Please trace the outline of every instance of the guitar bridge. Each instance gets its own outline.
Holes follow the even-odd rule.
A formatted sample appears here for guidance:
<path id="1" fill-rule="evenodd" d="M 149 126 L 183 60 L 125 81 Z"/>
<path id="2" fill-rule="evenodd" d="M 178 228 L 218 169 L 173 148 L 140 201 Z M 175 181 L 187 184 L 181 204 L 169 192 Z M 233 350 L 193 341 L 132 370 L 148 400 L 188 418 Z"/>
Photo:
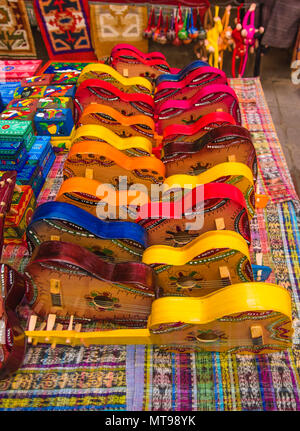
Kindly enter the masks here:
<path id="1" fill-rule="evenodd" d="M 61 283 L 60 280 L 52 279 L 50 281 L 50 288 L 51 302 L 53 307 L 62 307 L 61 287 Z"/>

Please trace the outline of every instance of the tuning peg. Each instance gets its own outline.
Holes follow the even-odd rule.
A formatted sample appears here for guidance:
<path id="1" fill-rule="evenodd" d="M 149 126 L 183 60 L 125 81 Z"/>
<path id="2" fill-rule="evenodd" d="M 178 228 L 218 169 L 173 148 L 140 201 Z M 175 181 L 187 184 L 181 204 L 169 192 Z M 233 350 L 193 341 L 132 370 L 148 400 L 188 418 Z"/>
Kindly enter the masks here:
<path id="1" fill-rule="evenodd" d="M 52 328 L 53 330 L 55 324 L 56 316 L 55 314 L 49 314 L 48 317 L 47 322 L 46 331 L 52 331 Z M 47 337 L 46 336 L 45 341 L 49 341 L 49 337 Z"/>
<path id="2" fill-rule="evenodd" d="M 39 331 L 43 331 L 46 327 L 46 322 L 42 322 L 42 323 L 38 329 L 36 330 Z M 38 338 L 35 338 L 32 343 L 32 345 L 36 346 L 38 343 Z"/>
<path id="3" fill-rule="evenodd" d="M 31 315 L 30 318 L 28 327 L 28 331 L 34 331 L 37 321 L 37 315 Z M 32 341 L 32 337 L 28 337 L 27 343 L 28 341 L 29 345 Z"/>
<path id="4" fill-rule="evenodd" d="M 82 327 L 82 324 L 78 323 L 79 324 L 76 324 L 74 329 L 76 333 L 77 332 L 80 332 Z M 74 342 L 70 345 L 74 346 L 76 344 Z"/>
<path id="5" fill-rule="evenodd" d="M 57 331 L 61 331 L 63 329 L 63 325 L 59 323 L 56 325 L 56 326 L 55 330 Z M 51 349 L 54 349 L 55 348 L 57 343 L 56 342 L 55 340 L 51 345 Z"/>
<path id="6" fill-rule="evenodd" d="M 75 315 L 71 315 L 68 327 L 68 329 L 66 330 L 71 331 L 72 331 L 74 316 Z M 71 340 L 69 337 L 67 340 L 66 338 L 66 343 L 69 344 L 70 344 Z"/>

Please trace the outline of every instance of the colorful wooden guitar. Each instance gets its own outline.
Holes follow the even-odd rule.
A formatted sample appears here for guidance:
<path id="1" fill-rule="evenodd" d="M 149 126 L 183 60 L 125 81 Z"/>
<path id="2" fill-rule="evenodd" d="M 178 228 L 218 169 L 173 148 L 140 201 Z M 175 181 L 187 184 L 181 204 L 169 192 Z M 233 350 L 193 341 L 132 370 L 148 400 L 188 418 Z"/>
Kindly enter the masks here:
<path id="1" fill-rule="evenodd" d="M 187 125 L 183 124 L 176 124 L 168 126 L 164 128 L 163 133 L 162 146 L 166 146 L 171 143 L 176 142 L 189 142 L 193 139 L 199 139 L 205 134 L 213 128 L 225 125 L 235 125 L 236 123 L 233 117 L 229 113 L 223 112 L 213 112 L 205 115 L 195 122 L 191 124 Z"/>
<path id="2" fill-rule="evenodd" d="M 145 60 L 157 60 L 155 59 L 166 61 L 166 57 L 162 53 L 157 51 L 148 53 L 145 54 L 134 46 L 130 44 L 122 43 L 118 44 L 117 44 L 112 48 L 111 53 L 111 58 L 115 56 L 119 51 L 126 50 L 130 51 L 134 54 L 138 55 L 139 56 Z"/>
<path id="3" fill-rule="evenodd" d="M 284 350 L 291 347 L 293 330 L 292 325 L 292 309 L 291 296 L 288 290 L 278 285 L 265 283 L 250 283 L 246 282 L 231 285 L 211 294 L 201 298 L 189 297 L 167 297 L 155 299 L 152 304 L 151 310 L 146 328 L 137 329 L 121 329 L 86 332 L 70 328 L 70 324 L 60 330 L 46 330 L 42 331 L 31 329 L 24 332 L 35 343 L 42 343 L 70 345 L 82 345 L 86 346 L 98 344 L 104 345 L 109 344 L 152 344 L 158 346 L 163 350 L 174 352 L 196 352 L 211 351 L 241 354 L 264 354 Z"/>
<path id="4" fill-rule="evenodd" d="M 145 229 L 137 224 L 132 222 L 104 221 L 73 205 L 67 203 L 54 201 L 44 203 L 37 208 L 27 228 L 27 241 L 29 249 L 32 255 L 33 250 L 42 243 L 51 240 L 58 240 L 75 244 L 88 249 L 102 258 L 102 259 L 114 262 L 123 261 L 140 261 L 144 250 L 147 245 L 147 233 Z"/>
<path id="5" fill-rule="evenodd" d="M 157 145 L 154 137 L 155 129 L 155 124 L 152 118 L 141 114 L 140 115 L 126 116 L 122 114 L 117 110 L 106 105 L 100 104 L 91 104 L 84 109 L 78 123 L 78 126 L 87 125 L 100 125 L 108 128 L 121 137 L 129 137 L 136 136 L 145 137 L 151 141 L 153 146 Z"/>
<path id="6" fill-rule="evenodd" d="M 232 115 L 237 125 L 241 125 L 241 117 L 239 105 L 237 97 L 233 89 L 226 85 L 209 85 L 199 90 L 196 95 L 188 100 L 169 100 L 163 103 L 156 112 L 157 123 L 156 125 L 158 134 L 162 134 L 164 129 L 171 124 L 192 124 L 197 121 L 201 117 L 209 113 L 220 111 L 227 112 Z"/>
<path id="7" fill-rule="evenodd" d="M 121 137 L 106 127 L 98 125 L 85 125 L 76 129 L 76 131 L 72 141 L 72 145 L 79 143 L 93 140 L 95 142 L 106 142 L 111 146 L 121 151 L 130 156 L 143 156 L 148 155 L 152 153 L 152 144 L 150 140 L 145 137 L 137 136 L 128 137 L 128 138 Z"/>
<path id="8" fill-rule="evenodd" d="M 177 73 L 173 74 L 168 74 L 160 75 L 156 80 L 155 85 L 156 87 L 160 84 L 165 81 L 170 81 L 172 80 L 176 82 L 180 81 L 185 78 L 186 74 L 187 75 L 194 70 L 198 69 L 202 67 L 209 67 L 209 64 L 203 61 L 197 60 L 186 66 Z"/>
<path id="9" fill-rule="evenodd" d="M 138 212 L 138 217 L 136 222 L 145 228 L 147 232 L 148 245 L 169 245 L 173 247 L 181 247 L 187 244 L 203 233 L 215 230 L 221 230 L 234 231 L 241 235 L 249 245 L 251 241 L 249 219 L 245 199 L 241 191 L 236 187 L 230 184 L 222 183 L 209 183 L 196 187 L 184 194 L 172 202 L 151 202 L 141 207 Z"/>
<path id="10" fill-rule="evenodd" d="M 172 80 L 174 79 L 166 80 L 156 85 L 154 97 L 155 107 L 156 111 L 160 109 L 161 105 L 168 100 L 179 100 L 188 99 L 194 96 L 202 87 L 213 84 L 218 85 L 227 85 L 227 81 L 226 74 L 217 68 L 209 67 L 199 67 L 183 75 L 184 77 L 177 81 Z"/>
<path id="11" fill-rule="evenodd" d="M 163 161 L 166 167 L 166 176 L 174 175 L 178 172 L 184 174 L 197 175 L 220 163 L 228 162 L 236 162 L 243 163 L 251 169 L 254 181 L 256 181 L 257 173 L 257 163 L 256 152 L 252 141 L 250 132 L 243 127 L 235 125 L 226 125 L 215 128 L 208 132 L 200 138 L 195 140 L 192 135 L 189 142 L 170 142 L 163 147 Z"/>
<path id="12" fill-rule="evenodd" d="M 154 270 L 157 276 L 157 282 L 160 288 L 162 296 L 203 296 L 222 288 L 230 284 L 253 281 L 253 276 L 248 246 L 247 242 L 237 232 L 222 230 L 224 231 L 210 231 L 203 234 L 182 247 L 174 247 L 166 245 L 154 245 L 147 248 L 143 253 L 142 262 L 151 266 Z"/>
<path id="13" fill-rule="evenodd" d="M 77 81 L 77 87 L 84 81 L 88 79 L 100 79 L 110 83 L 124 92 L 129 93 L 141 93 L 149 95 L 152 95 L 153 91 L 153 87 L 148 79 L 136 76 L 132 78 L 127 78 L 123 76 L 116 70 L 110 66 L 105 64 L 97 63 L 87 65 L 82 71 Z"/>
<path id="14" fill-rule="evenodd" d="M 130 157 L 119 150 L 104 142 L 100 143 L 96 141 L 84 141 L 73 144 L 64 165 L 63 172 L 64 179 L 72 177 L 81 177 L 88 176 L 100 182 L 112 184 L 118 188 L 121 175 L 127 177 L 128 186 L 135 184 L 143 184 L 150 192 L 152 184 L 162 184 L 165 178 L 165 166 L 163 162 L 152 155 L 142 156 L 136 157 L 132 156 Z M 135 138 L 126 138 L 130 140 Z"/>
<path id="15" fill-rule="evenodd" d="M 77 89 L 74 100 L 75 111 L 74 114 L 76 123 L 86 107 L 93 103 L 101 103 L 117 110 L 124 115 L 128 116 L 141 114 L 153 118 L 154 114 L 154 102 L 152 97 L 146 94 L 135 93 L 133 94 L 123 92 L 110 83 L 99 79 L 90 79 L 83 82 Z"/>
<path id="16" fill-rule="evenodd" d="M 36 314 L 43 317 L 50 313 L 54 313 L 60 316 L 72 315 L 76 317 L 95 320 L 122 321 L 129 325 L 131 321 L 144 321 L 148 318 L 155 293 L 155 279 L 153 270 L 147 265 L 137 262 L 112 263 L 104 260 L 81 246 L 65 242 L 52 240 L 41 244 L 35 251 L 25 271 L 30 283 L 30 287 L 27 298 L 31 307 Z"/>
<path id="17" fill-rule="evenodd" d="M 162 74 L 171 73 L 171 69 L 168 63 L 161 59 L 147 59 L 147 60 L 130 50 L 124 49 L 119 51 L 111 56 L 111 66 L 115 69 L 122 75 L 129 78 L 136 77 L 140 76 L 149 79 L 153 82 L 156 78 Z"/>
<path id="18" fill-rule="evenodd" d="M 18 317 L 16 312 L 16 308 L 21 302 L 29 286 L 22 275 L 8 265 L 0 263 L 1 283 L 0 308 L 0 380 L 6 378 L 10 374 L 16 371 L 22 364 L 26 348 L 26 338 Z"/>
<path id="19" fill-rule="evenodd" d="M 112 185 L 106 184 L 104 185 L 96 180 L 84 177 L 71 177 L 63 182 L 60 189 L 57 194 L 56 201 L 69 203 L 78 207 L 103 220 L 117 220 L 132 221 L 136 220 L 139 208 L 150 201 L 148 193 L 146 194 L 143 190 L 139 190 L 131 187 L 127 190 L 128 183 L 125 178 L 124 185 L 121 181 L 118 187 L 124 187 L 123 190 L 116 190 Z"/>

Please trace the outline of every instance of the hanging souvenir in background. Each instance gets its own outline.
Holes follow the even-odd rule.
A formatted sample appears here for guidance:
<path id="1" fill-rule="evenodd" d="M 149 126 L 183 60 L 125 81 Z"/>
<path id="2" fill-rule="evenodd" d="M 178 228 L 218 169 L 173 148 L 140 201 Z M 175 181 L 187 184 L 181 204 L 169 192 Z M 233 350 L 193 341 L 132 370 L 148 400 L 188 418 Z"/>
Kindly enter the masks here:
<path id="1" fill-rule="evenodd" d="M 9 57 L 18 59 L 21 58 L 36 58 L 36 51 L 26 8 L 23 0 L 12 1 L 8 0 L 0 0 L 0 57 L 5 58 Z"/>
<path id="2" fill-rule="evenodd" d="M 38 25 L 41 31 L 44 42 L 50 59 L 57 60 L 72 60 L 91 61 L 96 60 L 90 37 L 89 26 L 89 12 L 87 0 L 60 0 L 59 2 L 55 0 L 34 0 L 34 9 L 36 14 Z"/>
<path id="3" fill-rule="evenodd" d="M 91 33 L 92 41 L 98 60 L 102 60 L 104 56 L 109 56 L 112 48 L 118 43 L 130 43 L 143 52 L 148 52 L 148 41 L 143 38 L 143 32 L 147 24 L 147 7 L 144 6 L 138 7 L 130 5 L 105 5 L 98 3 L 90 3 L 91 29 Z"/>

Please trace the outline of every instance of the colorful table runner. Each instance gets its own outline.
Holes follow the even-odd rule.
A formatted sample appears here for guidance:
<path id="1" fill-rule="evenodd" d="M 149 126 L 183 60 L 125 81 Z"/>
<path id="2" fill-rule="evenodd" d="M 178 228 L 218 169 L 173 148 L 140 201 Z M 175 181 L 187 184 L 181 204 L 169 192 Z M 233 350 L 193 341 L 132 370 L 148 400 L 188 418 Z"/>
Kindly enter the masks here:
<path id="1" fill-rule="evenodd" d="M 24 364 L 15 375 L 0 382 L 0 410 L 95 410 L 208 411 L 240 410 L 244 411 L 263 410 L 300 410 L 300 333 L 298 325 L 295 332 L 293 348 L 279 353 L 258 356 L 211 353 L 181 354 L 162 352 L 154 346 L 100 346 L 80 347 L 58 346 L 53 350 L 47 345 L 28 346 Z M 300 324 L 300 266 L 299 262 L 300 248 L 300 203 L 295 191 L 258 78 L 232 79 L 231 84 L 239 97 L 244 123 L 253 134 L 260 166 L 259 186 L 273 197 L 264 210 L 258 210 L 251 223 L 252 236 L 251 257 L 254 264 L 256 253 L 263 252 L 263 264 L 271 266 L 273 271 L 268 281 L 279 283 L 291 291 L 293 300 L 293 316 Z M 62 167 L 65 155 L 58 155 L 39 198 L 39 203 L 54 199 L 61 183 Z M 21 270 L 27 262 L 26 250 L 19 247 L 7 246 L 4 253 L 4 260 Z M 31 311 L 24 305 L 20 310 L 24 319 Z M 277 178 L 276 183 L 272 182 L 272 178 Z"/>

